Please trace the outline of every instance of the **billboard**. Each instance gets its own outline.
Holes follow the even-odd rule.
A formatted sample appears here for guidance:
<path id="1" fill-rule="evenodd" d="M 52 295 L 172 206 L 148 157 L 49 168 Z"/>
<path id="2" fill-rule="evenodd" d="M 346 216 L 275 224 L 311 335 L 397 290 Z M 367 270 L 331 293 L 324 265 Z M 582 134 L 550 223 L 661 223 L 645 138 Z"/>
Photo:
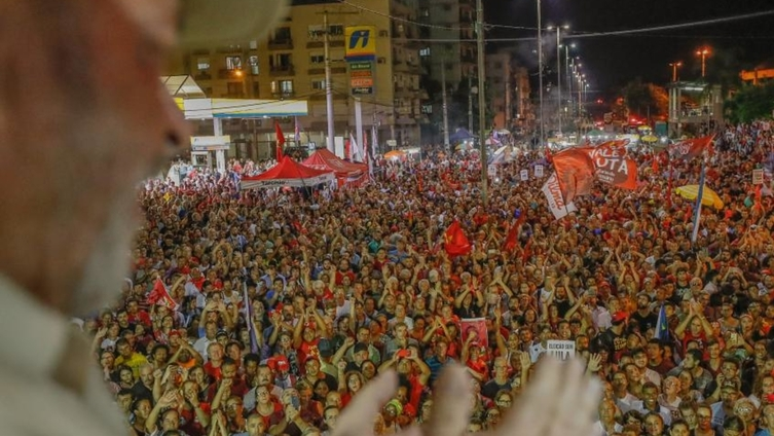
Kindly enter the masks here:
<path id="1" fill-rule="evenodd" d="M 355 61 L 374 60 L 376 55 L 376 28 L 372 26 L 353 26 L 345 28 L 345 41 L 346 47 L 345 56 L 348 61 Z"/>

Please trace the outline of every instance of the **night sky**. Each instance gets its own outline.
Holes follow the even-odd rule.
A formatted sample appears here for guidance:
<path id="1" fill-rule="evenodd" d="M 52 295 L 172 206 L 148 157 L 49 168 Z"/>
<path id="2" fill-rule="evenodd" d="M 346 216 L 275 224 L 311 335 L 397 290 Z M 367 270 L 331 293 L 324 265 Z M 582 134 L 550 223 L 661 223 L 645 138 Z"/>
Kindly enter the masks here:
<path id="1" fill-rule="evenodd" d="M 708 58 L 708 71 L 716 62 L 735 63 L 748 68 L 762 64 L 774 66 L 774 14 L 763 17 L 720 24 L 623 36 L 604 36 L 572 40 L 578 45 L 575 54 L 581 56 L 585 71 L 590 75 L 592 87 L 606 95 L 636 77 L 641 77 L 643 81 L 664 84 L 671 79 L 670 62 L 682 61 L 681 79 L 692 79 L 700 77 L 700 60 L 695 54 L 696 49 L 704 45 L 712 47 L 717 56 Z M 542 0 L 543 24 L 569 24 L 575 32 L 606 32 L 683 23 L 774 10 L 774 1 L 769 0 Z M 484 0 L 485 18 L 488 23 L 516 26 L 536 27 L 536 0 Z M 503 47 L 512 48 L 522 63 L 536 65 L 536 56 L 531 53 L 535 46 L 534 42 L 505 42 L 488 44 L 488 50 Z M 525 37 L 534 35 L 535 31 L 494 28 L 487 36 L 493 38 Z M 546 51 L 551 53 L 545 62 L 556 65 L 555 42 Z"/>

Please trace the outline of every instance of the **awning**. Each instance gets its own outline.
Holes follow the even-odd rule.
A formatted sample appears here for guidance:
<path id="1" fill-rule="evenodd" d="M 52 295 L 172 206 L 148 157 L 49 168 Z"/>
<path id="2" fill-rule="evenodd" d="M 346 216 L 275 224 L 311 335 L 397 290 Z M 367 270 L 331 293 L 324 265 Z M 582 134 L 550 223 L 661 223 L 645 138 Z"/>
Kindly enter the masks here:
<path id="1" fill-rule="evenodd" d="M 186 119 L 236 118 L 255 118 L 301 116 L 308 116 L 308 106 L 306 101 L 294 100 L 260 100 L 238 99 L 208 99 L 184 99 L 182 104 Z"/>

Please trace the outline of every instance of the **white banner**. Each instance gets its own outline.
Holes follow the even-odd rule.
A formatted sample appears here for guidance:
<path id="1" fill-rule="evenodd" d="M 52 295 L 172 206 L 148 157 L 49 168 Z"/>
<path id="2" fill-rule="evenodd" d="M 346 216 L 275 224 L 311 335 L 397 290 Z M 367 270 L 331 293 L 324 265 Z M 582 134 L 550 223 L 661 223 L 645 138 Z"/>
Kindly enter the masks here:
<path id="1" fill-rule="evenodd" d="M 754 169 L 752 172 L 752 181 L 753 185 L 760 185 L 764 183 L 764 170 L 762 169 Z"/>
<path id="2" fill-rule="evenodd" d="M 541 189 L 547 199 L 548 205 L 556 219 L 558 220 L 577 210 L 574 203 L 565 204 L 561 191 L 558 180 L 555 173 L 553 173 L 546 182 Z"/>
<path id="3" fill-rule="evenodd" d="M 524 169 L 520 171 L 520 175 L 521 181 L 528 181 L 529 179 L 529 170 L 525 169 Z"/>
<path id="4" fill-rule="evenodd" d="M 542 178 L 544 175 L 544 169 L 543 165 L 535 165 L 534 168 L 534 174 L 536 178 Z"/>
<path id="5" fill-rule="evenodd" d="M 558 360 L 563 361 L 569 360 L 575 357 L 576 350 L 575 347 L 575 342 L 570 340 L 548 340 L 546 346 L 546 354 L 553 357 Z"/>

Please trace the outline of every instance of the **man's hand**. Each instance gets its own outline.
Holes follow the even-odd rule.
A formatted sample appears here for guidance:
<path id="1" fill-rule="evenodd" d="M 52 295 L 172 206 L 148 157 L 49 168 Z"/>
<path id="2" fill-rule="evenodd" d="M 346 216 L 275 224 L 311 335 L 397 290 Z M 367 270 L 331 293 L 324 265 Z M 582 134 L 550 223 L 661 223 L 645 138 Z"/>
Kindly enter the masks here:
<path id="1" fill-rule="evenodd" d="M 505 436 L 525 434 L 580 436 L 594 436 L 592 418 L 601 394 L 601 384 L 583 375 L 584 366 L 580 361 L 560 362 L 549 357 L 542 363 L 534 381 L 527 386 L 517 406 L 507 413 L 498 429 L 485 434 L 489 436 Z M 402 432 L 400 436 L 441 436 L 465 434 L 472 409 L 473 393 L 470 388 L 470 378 L 462 366 L 452 364 L 446 366 L 440 375 L 434 397 L 434 408 L 429 421 L 420 429 L 412 427 Z M 353 400 L 340 416 L 333 436 L 360 436 L 373 434 L 374 416 L 381 411 L 382 405 L 393 396 L 397 386 L 397 375 L 390 371 L 379 376 L 367 385 Z"/>

